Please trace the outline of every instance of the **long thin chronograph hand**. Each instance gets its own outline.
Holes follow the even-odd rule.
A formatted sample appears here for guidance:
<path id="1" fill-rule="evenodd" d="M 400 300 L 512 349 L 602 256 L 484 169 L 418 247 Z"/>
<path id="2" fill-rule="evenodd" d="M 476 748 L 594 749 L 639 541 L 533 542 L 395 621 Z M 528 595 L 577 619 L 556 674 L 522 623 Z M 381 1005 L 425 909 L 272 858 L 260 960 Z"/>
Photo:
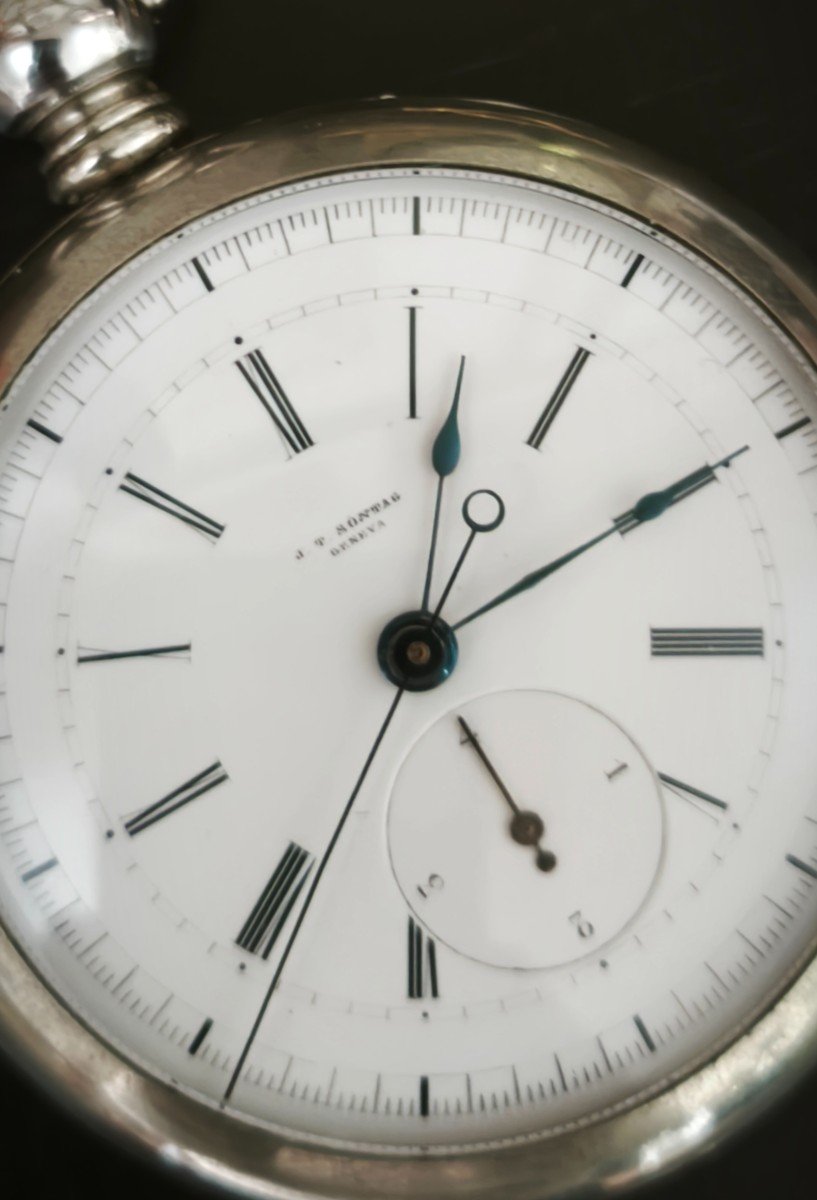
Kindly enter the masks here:
<path id="1" fill-rule="evenodd" d="M 254 1022 L 237 1061 L 223 1096 L 223 1105 L 228 1102 L 238 1081 L 269 1005 L 331 856 L 384 737 L 393 718 L 404 692 L 401 687 L 395 694 L 384 720 L 377 733 L 372 746 L 315 872 L 299 913 L 274 972 Z"/>
<path id="2" fill-rule="evenodd" d="M 432 450 L 432 465 L 438 477 L 430 547 L 421 606 L 422 611 L 428 610 L 441 509 L 444 481 L 455 469 L 459 461 L 461 449 L 458 421 L 458 411 L 466 356 L 461 356 L 453 399 L 447 417 L 434 442 Z"/>
<path id="3" fill-rule="evenodd" d="M 456 631 L 482 615 L 538 584 L 616 533 L 626 534 L 646 522 L 656 519 L 673 506 L 716 479 L 716 469 L 730 466 L 733 460 L 748 450 L 749 446 L 745 446 L 713 464 L 708 464 L 685 476 L 662 490 L 645 494 L 628 510 L 613 521 L 607 529 L 563 555 L 524 577 L 451 627 Z"/>

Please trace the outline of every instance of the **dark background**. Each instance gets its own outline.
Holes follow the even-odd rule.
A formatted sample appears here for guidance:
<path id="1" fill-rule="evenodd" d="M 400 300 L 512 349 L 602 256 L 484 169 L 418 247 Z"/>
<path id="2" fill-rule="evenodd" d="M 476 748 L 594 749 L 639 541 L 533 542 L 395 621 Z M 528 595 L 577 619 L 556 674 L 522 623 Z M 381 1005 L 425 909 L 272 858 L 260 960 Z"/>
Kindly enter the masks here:
<path id="1" fill-rule="evenodd" d="M 203 134 L 285 109 L 383 93 L 463 95 L 516 101 L 581 118 L 643 143 L 717 184 L 788 237 L 794 258 L 810 270 L 817 262 L 817 81 L 812 40 L 802 22 L 803 4 L 785 0 L 565 0 L 409 0 L 304 0 L 296 7 L 278 0 L 174 0 L 163 17 L 156 77 L 188 113 L 194 133 Z M 71 1200 L 150 1193 L 154 1200 L 178 1200 L 189 1194 L 178 1184 L 94 1138 L 0 1065 L 0 1131 L 6 1187 L 16 1176 L 25 1192 Z M 815 1200 L 813 1141 L 817 1132 L 817 1076 L 813 1077 L 767 1119 L 724 1150 L 649 1191 L 649 1200 L 723 1200 L 725 1195 Z M 55 221 L 36 170 L 37 150 L 20 143 L 0 142 L 0 273 Z"/>

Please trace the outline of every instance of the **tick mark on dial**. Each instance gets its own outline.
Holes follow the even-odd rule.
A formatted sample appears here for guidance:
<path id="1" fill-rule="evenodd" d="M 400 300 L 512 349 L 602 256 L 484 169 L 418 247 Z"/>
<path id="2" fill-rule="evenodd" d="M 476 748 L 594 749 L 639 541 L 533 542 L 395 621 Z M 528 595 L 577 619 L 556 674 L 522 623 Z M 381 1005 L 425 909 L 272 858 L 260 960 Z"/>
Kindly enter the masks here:
<path id="1" fill-rule="evenodd" d="M 211 292 L 215 290 L 214 285 L 210 279 L 203 266 L 197 257 L 193 257 L 191 262 L 202 283 L 207 291 Z"/>
<path id="2" fill-rule="evenodd" d="M 61 444 L 64 440 L 62 436 L 49 429 L 39 422 L 32 418 L 27 421 L 28 426 L 40 434 L 56 444 Z"/>
<path id="3" fill-rule="evenodd" d="M 419 1083 L 419 1108 L 421 1117 L 426 1118 L 430 1115 L 429 1079 L 428 1076 L 421 1076 Z"/>
<path id="4" fill-rule="evenodd" d="M 413 197 L 412 206 L 412 231 L 413 235 L 419 235 L 421 232 L 421 202 L 419 197 Z"/>
<path id="5" fill-rule="evenodd" d="M 188 1052 L 191 1056 L 195 1056 L 211 1029 L 213 1024 L 213 1019 L 207 1018 L 202 1025 L 192 1040 L 188 1048 Z"/>
<path id="6" fill-rule="evenodd" d="M 626 273 L 622 281 L 620 286 L 626 289 L 632 281 L 635 275 L 646 258 L 643 254 L 637 254 Z"/>
<path id="7" fill-rule="evenodd" d="M 636 1027 L 643 1041 L 650 1053 L 655 1053 L 657 1048 L 655 1043 L 646 1026 L 642 1018 L 637 1014 L 633 1019 Z"/>
<path id="8" fill-rule="evenodd" d="M 812 423 L 811 418 L 804 416 L 804 417 L 792 423 L 775 434 L 777 440 L 782 440 L 804 428 Z"/>
<path id="9" fill-rule="evenodd" d="M 36 866 L 25 871 L 21 876 L 21 881 L 27 883 L 54 868 L 59 863 L 55 857 L 39 864 Z"/>
<path id="10" fill-rule="evenodd" d="M 811 878 L 817 881 L 817 869 L 799 858 L 791 854 L 786 854 L 786 862 L 793 866 Z"/>

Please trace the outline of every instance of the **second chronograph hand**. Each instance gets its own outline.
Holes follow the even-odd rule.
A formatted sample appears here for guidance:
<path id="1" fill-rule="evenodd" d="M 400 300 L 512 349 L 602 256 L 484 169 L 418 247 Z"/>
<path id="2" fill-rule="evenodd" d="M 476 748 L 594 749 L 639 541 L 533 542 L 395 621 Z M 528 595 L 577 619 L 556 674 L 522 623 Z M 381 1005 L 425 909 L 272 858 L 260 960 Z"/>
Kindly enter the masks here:
<path id="1" fill-rule="evenodd" d="M 389 726 L 404 693 L 403 689 L 397 689 L 386 716 L 378 730 L 371 748 L 317 868 L 296 920 L 274 972 L 255 1019 L 232 1073 L 223 1096 L 223 1105 L 228 1102 L 238 1081 L 296 940 L 330 858 Z"/>
<path id="2" fill-rule="evenodd" d="M 447 581 L 431 619 L 432 623 L 436 622 L 478 533 L 492 532 L 504 521 L 505 509 L 504 503 L 497 493 L 489 489 L 480 489 L 469 494 L 463 504 L 462 509 L 463 518 L 470 531 L 463 548 Z M 479 515 L 480 506 L 484 509 L 486 497 L 490 508 Z"/>

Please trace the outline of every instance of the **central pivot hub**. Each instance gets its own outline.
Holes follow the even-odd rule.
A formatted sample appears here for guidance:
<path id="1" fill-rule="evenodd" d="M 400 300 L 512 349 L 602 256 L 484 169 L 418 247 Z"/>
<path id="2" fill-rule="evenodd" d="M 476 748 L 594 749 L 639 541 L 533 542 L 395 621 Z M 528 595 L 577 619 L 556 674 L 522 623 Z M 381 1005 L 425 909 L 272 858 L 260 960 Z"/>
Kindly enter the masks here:
<path id="1" fill-rule="evenodd" d="M 453 630 L 439 617 L 434 620 L 429 612 L 414 611 L 397 616 L 385 626 L 378 641 L 377 654 L 381 670 L 393 684 L 410 691 L 423 691 L 439 686 L 448 678 L 457 662 L 458 646 Z"/>

